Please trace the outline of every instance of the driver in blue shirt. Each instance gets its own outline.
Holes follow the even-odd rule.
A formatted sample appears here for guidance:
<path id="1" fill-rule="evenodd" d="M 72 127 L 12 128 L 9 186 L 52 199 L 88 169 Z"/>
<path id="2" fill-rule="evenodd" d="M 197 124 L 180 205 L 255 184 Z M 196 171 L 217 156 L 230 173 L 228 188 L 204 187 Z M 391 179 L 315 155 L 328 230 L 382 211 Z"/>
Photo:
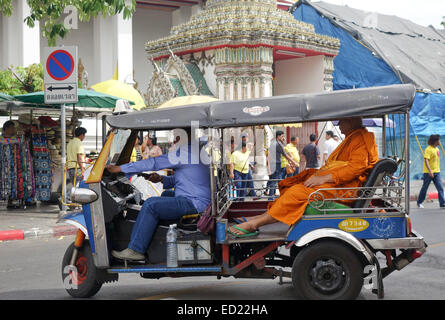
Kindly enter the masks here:
<path id="1" fill-rule="evenodd" d="M 144 202 L 133 228 L 128 248 L 121 251 L 112 251 L 112 256 L 119 259 L 133 261 L 144 260 L 146 252 L 156 230 L 159 220 L 168 220 L 179 219 L 184 215 L 197 213 L 205 210 L 210 203 L 211 196 L 210 185 L 210 171 L 205 150 L 200 150 L 198 142 L 182 144 L 175 150 L 160 156 L 118 166 L 111 165 L 107 166 L 108 171 L 112 173 L 122 172 L 129 176 L 146 171 L 156 171 L 164 169 L 174 169 L 174 176 L 161 176 L 153 173 L 149 179 L 153 182 L 162 182 L 165 189 L 174 188 L 174 196 L 151 197 Z M 187 132 L 190 139 L 190 128 Z M 199 156 L 203 152 L 203 159 Z"/>

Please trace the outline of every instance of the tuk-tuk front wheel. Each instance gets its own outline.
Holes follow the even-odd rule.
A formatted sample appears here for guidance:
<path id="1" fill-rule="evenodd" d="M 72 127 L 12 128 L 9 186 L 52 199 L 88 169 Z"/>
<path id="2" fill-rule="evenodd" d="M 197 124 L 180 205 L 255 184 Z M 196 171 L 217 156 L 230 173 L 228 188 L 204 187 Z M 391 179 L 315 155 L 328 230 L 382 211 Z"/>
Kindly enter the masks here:
<path id="1" fill-rule="evenodd" d="M 65 289 L 72 297 L 79 298 L 87 298 L 96 294 L 100 289 L 103 283 L 97 279 L 98 271 L 94 264 L 91 248 L 88 240 L 84 240 L 82 248 L 79 249 L 74 265 L 75 269 L 69 266 L 74 250 L 74 242 L 67 249 L 63 258 L 62 267 L 62 278 Z"/>
<path id="2" fill-rule="evenodd" d="M 357 299 L 363 285 L 363 267 L 360 260 L 351 247 L 334 240 L 325 240 L 310 245 L 302 250 L 295 258 L 292 269 L 292 280 L 295 292 L 298 298 L 303 299 L 331 300 L 332 299 Z"/>

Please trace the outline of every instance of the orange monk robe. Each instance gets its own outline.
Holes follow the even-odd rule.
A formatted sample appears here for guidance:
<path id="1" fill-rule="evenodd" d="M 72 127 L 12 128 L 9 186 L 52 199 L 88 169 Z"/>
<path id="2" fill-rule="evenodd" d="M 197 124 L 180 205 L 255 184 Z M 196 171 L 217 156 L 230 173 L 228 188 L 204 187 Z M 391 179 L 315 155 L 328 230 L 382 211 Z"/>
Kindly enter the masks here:
<path id="1" fill-rule="evenodd" d="M 268 206 L 268 214 L 277 220 L 287 224 L 291 225 L 298 221 L 303 215 L 308 204 L 308 198 L 310 194 L 321 188 L 334 188 L 357 187 L 362 186 L 371 170 L 378 160 L 378 153 L 374 135 L 365 128 L 353 130 L 338 147 L 334 151 L 327 160 L 326 165 L 318 169 L 309 169 L 302 172 L 296 176 L 285 179 L 279 183 L 280 197 Z M 325 184 L 310 188 L 304 186 L 304 181 L 314 174 L 319 176 L 322 175 L 331 174 L 334 182 Z M 325 190 L 319 191 L 327 198 L 335 198 L 339 195 L 334 190 L 330 191 Z M 348 204 L 346 200 L 342 202 Z"/>

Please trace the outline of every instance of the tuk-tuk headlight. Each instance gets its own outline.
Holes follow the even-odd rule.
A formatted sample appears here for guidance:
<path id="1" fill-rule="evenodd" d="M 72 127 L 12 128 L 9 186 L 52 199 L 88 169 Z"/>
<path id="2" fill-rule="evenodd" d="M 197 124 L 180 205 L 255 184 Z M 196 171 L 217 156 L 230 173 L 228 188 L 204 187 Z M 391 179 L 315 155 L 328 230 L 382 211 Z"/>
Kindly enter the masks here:
<path id="1" fill-rule="evenodd" d="M 99 198 L 98 197 L 97 193 L 92 190 L 85 188 L 79 188 L 73 187 L 71 193 L 71 201 L 74 203 L 87 204 L 95 201 Z"/>

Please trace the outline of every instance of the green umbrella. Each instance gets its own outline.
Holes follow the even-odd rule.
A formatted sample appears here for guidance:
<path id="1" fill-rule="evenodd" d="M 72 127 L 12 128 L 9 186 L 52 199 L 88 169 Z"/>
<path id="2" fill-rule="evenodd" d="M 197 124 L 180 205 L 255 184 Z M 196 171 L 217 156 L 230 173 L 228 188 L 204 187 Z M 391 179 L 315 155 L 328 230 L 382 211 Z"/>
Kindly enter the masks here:
<path id="1" fill-rule="evenodd" d="M 7 94 L 3 93 L 0 92 L 0 102 L 6 101 L 10 101 L 14 100 L 14 97 Z"/>
<path id="2" fill-rule="evenodd" d="M 91 90 L 82 89 L 78 89 L 78 103 L 74 104 L 76 108 L 83 108 L 81 107 L 90 108 L 111 109 L 115 107 L 116 100 L 122 99 L 117 97 L 105 94 Z M 38 105 L 51 106 L 55 108 L 59 108 L 60 104 L 50 105 L 44 103 L 44 94 L 43 90 L 38 92 L 31 93 L 20 95 L 15 95 L 14 98 L 22 102 L 34 104 Z M 129 104 L 134 104 L 131 100 Z"/>

